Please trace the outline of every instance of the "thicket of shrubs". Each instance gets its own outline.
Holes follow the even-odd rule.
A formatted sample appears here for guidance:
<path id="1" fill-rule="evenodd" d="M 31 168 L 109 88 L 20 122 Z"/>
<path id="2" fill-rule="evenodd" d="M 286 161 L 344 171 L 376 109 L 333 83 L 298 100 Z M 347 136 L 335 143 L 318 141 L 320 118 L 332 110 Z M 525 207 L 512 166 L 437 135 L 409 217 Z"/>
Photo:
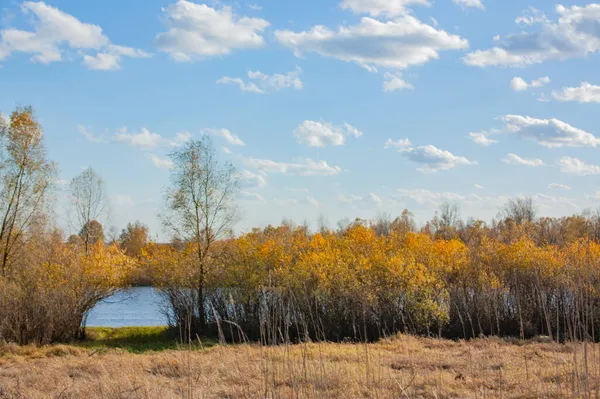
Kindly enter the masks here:
<path id="1" fill-rule="evenodd" d="M 340 230 L 311 233 L 305 228 L 286 225 L 258 230 L 235 239 L 219 242 L 207 264 L 204 311 L 212 332 L 232 341 L 261 338 L 269 342 L 306 338 L 334 340 L 353 339 L 374 339 L 397 332 L 437 335 L 454 338 L 468 338 L 486 335 L 525 337 L 545 335 L 558 340 L 597 339 L 600 325 L 600 245 L 595 239 L 600 225 L 598 217 L 588 215 L 557 219 L 520 219 L 517 211 L 490 226 L 482 222 L 463 223 L 454 217 L 452 224 L 444 223 L 447 210 L 417 232 L 408 212 L 395 221 L 380 220 L 370 224 L 360 220 Z M 147 267 L 153 269 L 156 285 L 164 290 L 175 312 L 174 325 L 184 325 L 194 318 L 198 272 L 193 243 L 184 248 L 151 245 L 145 249 Z M 533 204 L 521 199 L 509 203 L 517 210 L 533 212 Z"/>

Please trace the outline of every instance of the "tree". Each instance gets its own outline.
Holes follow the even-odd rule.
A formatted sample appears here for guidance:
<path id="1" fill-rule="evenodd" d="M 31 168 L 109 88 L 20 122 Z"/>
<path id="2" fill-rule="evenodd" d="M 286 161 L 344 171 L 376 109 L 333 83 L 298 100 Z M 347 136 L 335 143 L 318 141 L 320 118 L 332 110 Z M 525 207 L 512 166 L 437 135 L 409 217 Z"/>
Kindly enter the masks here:
<path id="1" fill-rule="evenodd" d="M 82 242 L 87 243 L 90 247 L 94 245 L 99 242 L 102 243 L 105 241 L 105 237 L 103 227 L 101 223 L 95 220 L 91 220 L 90 222 L 85 224 L 82 228 L 79 234 L 81 238 Z"/>
<path id="2" fill-rule="evenodd" d="M 42 129 L 35 117 L 32 107 L 23 107 L 15 110 L 7 121 L 0 117 L 0 181 L 2 185 L 0 189 L 0 236 L 1 274 L 6 275 L 13 256 L 18 246 L 26 237 L 27 232 L 32 225 L 37 224 L 44 213 L 47 198 L 56 174 L 56 168 L 55 164 L 47 160 Z"/>
<path id="3" fill-rule="evenodd" d="M 119 238 L 119 242 L 121 246 L 125 251 L 128 256 L 135 257 L 139 256 L 149 240 L 148 241 L 149 230 L 147 226 L 138 221 L 134 223 L 129 223 L 126 228 L 122 230 Z"/>
<path id="4" fill-rule="evenodd" d="M 229 163 L 222 163 L 217 159 L 215 149 L 209 137 L 205 136 L 199 140 L 189 141 L 181 150 L 169 154 L 174 166 L 171 171 L 171 185 L 166 194 L 167 209 L 162 218 L 165 228 L 193 246 L 195 253 L 198 274 L 195 288 L 197 293 L 195 315 L 198 329 L 202 332 L 206 325 L 205 302 L 205 285 L 207 264 L 213 244 L 218 240 L 231 234 L 231 230 L 238 219 L 238 213 L 234 202 L 239 189 L 239 181 L 234 167 Z"/>
<path id="5" fill-rule="evenodd" d="M 500 216 L 506 219 L 510 219 L 519 224 L 523 224 L 527 222 L 534 222 L 537 215 L 537 210 L 531 197 L 517 197 L 509 200 L 500 212 Z"/>
<path id="6" fill-rule="evenodd" d="M 460 228 L 462 227 L 462 222 L 460 216 L 460 207 L 456 204 L 445 203 L 440 206 L 439 214 L 438 212 L 431 223 L 434 228 L 436 237 L 442 238 L 448 240 L 456 237 Z"/>
<path id="7" fill-rule="evenodd" d="M 86 254 L 89 253 L 90 246 L 99 239 L 97 230 L 90 228 L 86 228 L 94 221 L 99 224 L 97 221 L 106 211 L 106 204 L 103 179 L 91 168 L 87 168 L 77 176 L 72 179 L 70 183 L 69 188 L 73 210 L 70 214 L 75 229 L 80 232 Z"/>

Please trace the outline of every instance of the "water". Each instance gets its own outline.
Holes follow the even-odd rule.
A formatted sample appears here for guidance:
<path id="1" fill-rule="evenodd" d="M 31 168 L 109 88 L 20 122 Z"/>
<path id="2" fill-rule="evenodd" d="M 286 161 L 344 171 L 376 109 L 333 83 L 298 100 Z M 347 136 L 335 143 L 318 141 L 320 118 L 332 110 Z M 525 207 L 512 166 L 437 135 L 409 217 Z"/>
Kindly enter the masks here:
<path id="1" fill-rule="evenodd" d="M 101 302 L 93 308 L 88 317 L 87 326 L 100 327 L 122 327 L 145 326 L 162 326 L 168 323 L 162 312 L 162 300 L 158 293 L 154 288 L 148 287 L 140 287 L 119 292 L 111 297 Z"/>

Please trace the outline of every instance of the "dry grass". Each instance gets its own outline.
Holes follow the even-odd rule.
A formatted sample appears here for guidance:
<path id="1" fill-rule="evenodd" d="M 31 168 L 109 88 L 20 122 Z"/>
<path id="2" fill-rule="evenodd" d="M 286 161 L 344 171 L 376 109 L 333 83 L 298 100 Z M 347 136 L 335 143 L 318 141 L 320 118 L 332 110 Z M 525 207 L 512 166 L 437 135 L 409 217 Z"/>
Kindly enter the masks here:
<path id="1" fill-rule="evenodd" d="M 485 339 L 463 342 L 400 336 L 373 344 L 314 344 L 276 347 L 262 347 L 254 345 L 218 346 L 201 351 L 169 351 L 132 354 L 120 349 L 106 349 L 100 352 L 68 346 L 36 347 L 0 346 L 0 397 L 17 398 L 254 398 L 322 397 L 327 398 L 390 397 L 427 398 L 596 397 L 600 380 L 600 345 L 587 345 L 587 371 L 583 360 L 585 355 L 583 344 L 562 345 L 542 342 L 512 343 L 498 339 Z"/>

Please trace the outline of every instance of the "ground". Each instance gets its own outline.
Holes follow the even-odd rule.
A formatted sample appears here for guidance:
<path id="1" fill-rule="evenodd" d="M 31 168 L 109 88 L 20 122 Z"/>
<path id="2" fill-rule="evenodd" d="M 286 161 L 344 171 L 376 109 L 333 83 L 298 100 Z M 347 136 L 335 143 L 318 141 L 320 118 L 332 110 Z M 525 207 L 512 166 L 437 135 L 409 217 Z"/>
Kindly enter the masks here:
<path id="1" fill-rule="evenodd" d="M 174 345 L 164 328 L 136 329 L 92 329 L 85 343 L 43 347 L 0 345 L 0 398 L 273 398 L 372 398 L 478 398 L 597 397 L 600 379 L 600 344 L 559 344 L 540 340 L 526 342 L 493 338 L 468 341 L 454 341 L 401 335 L 370 344 L 350 344 L 318 343 L 273 347 L 262 347 L 254 344 L 225 346 L 207 342 L 190 347 Z"/>

